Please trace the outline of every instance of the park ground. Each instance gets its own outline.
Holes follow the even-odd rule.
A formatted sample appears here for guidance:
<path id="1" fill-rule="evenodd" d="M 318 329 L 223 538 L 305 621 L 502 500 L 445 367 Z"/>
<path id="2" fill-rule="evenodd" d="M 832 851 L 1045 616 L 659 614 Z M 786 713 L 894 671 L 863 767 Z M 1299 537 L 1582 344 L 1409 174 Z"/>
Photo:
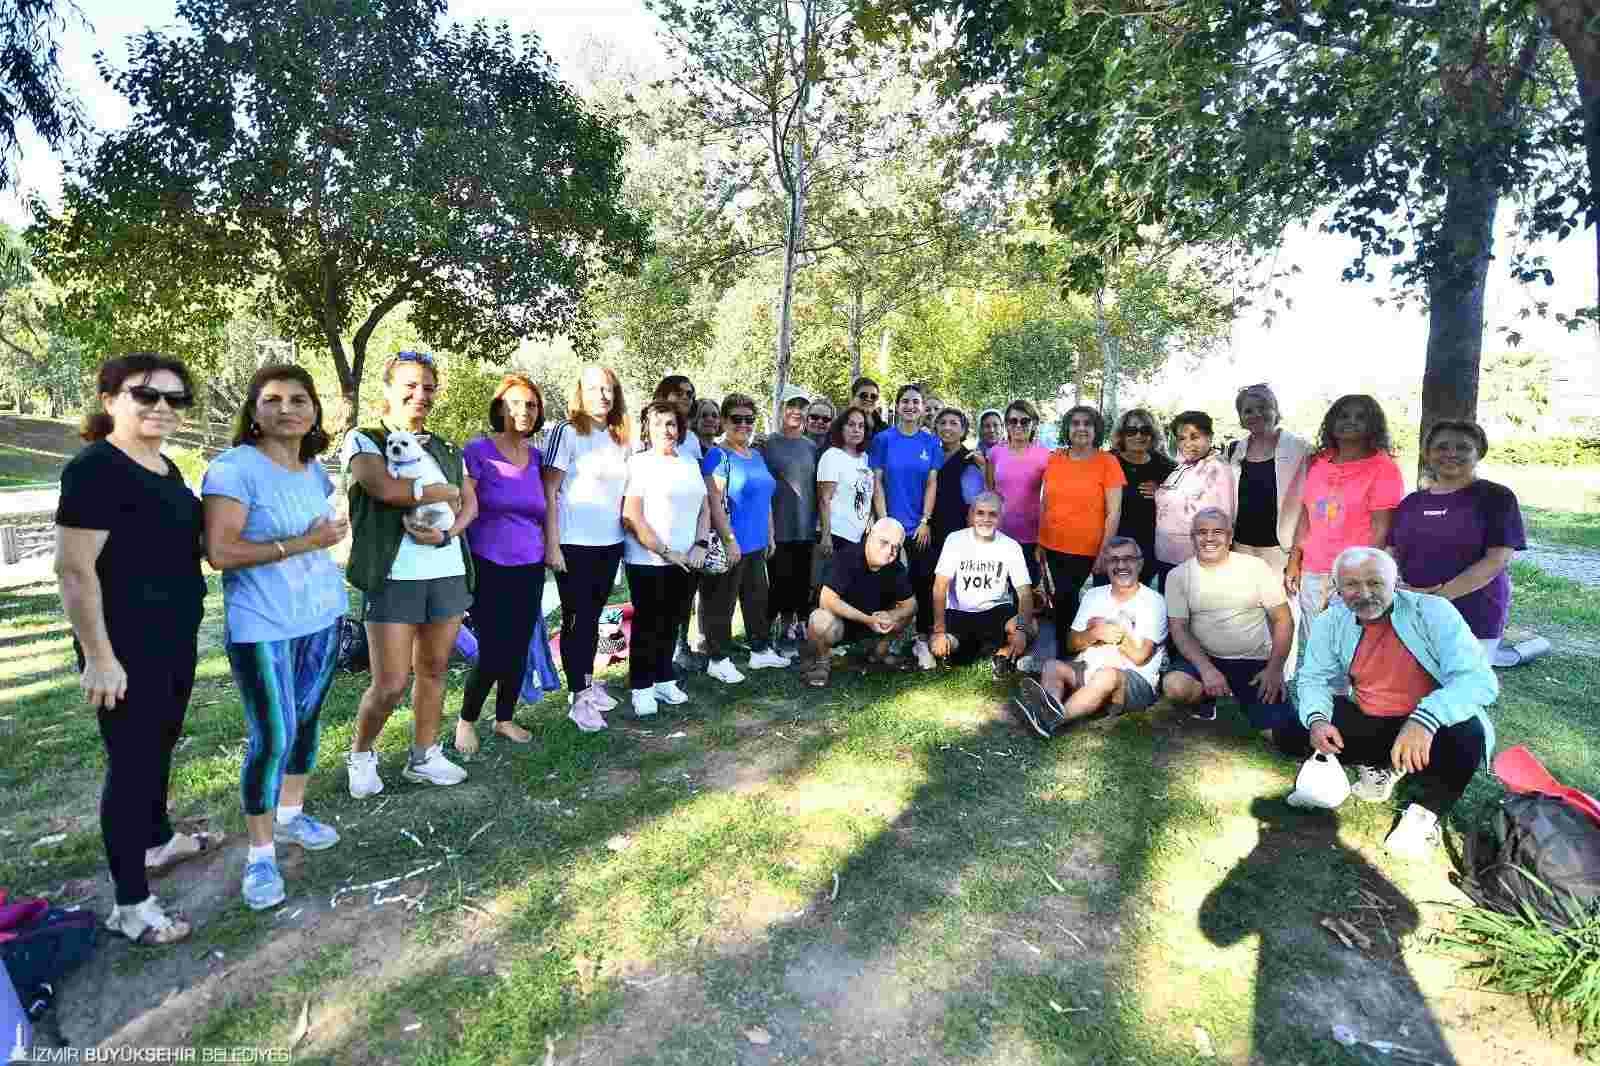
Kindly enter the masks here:
<path id="1" fill-rule="evenodd" d="M 1468 956 L 1442 942 L 1462 904 L 1446 853 L 1411 865 L 1387 859 L 1380 844 L 1405 800 L 1312 815 L 1283 805 L 1296 767 L 1264 749 L 1230 707 L 1211 725 L 1162 709 L 1084 727 L 1046 746 L 1019 731 L 1004 708 L 1009 693 L 978 668 L 927 675 L 838 671 L 828 691 L 806 690 L 792 673 L 758 672 L 735 690 L 694 678 L 691 703 L 644 722 L 613 713 L 611 730 L 585 737 L 568 725 L 559 695 L 518 712 L 536 738 L 528 747 L 487 738 L 463 786 L 432 790 L 400 781 L 409 714 L 402 708 L 382 739 L 384 795 L 350 800 L 342 764 L 364 675 L 341 674 L 327 704 L 310 809 L 339 828 L 342 844 L 318 855 L 283 849 L 288 902 L 258 914 L 238 901 L 243 829 L 236 796 L 243 731 L 217 628 L 222 603 L 212 580 L 200 676 L 174 773 L 173 807 L 182 824 L 228 833 L 228 845 L 155 883 L 198 927 L 190 942 L 152 951 L 107 939 L 93 962 L 62 985 L 51 1033 L 68 1044 L 291 1048 L 298 1063 L 1172 1063 L 1337 1064 L 1384 1060 L 1334 1043 L 1332 1026 L 1415 1050 L 1418 1062 L 1539 1066 L 1578 1061 L 1572 1032 L 1540 1030 L 1523 1001 L 1478 990 Z M 0 887 L 108 910 L 96 811 L 102 761 L 95 724 L 76 693 L 68 632 L 53 585 L 40 581 L 0 591 Z M 1514 625 L 1552 638 L 1552 655 L 1503 674 L 1496 715 L 1503 744 L 1527 743 L 1562 780 L 1600 794 L 1600 609 L 1593 588 L 1518 561 Z M 1532 509 L 1533 536 L 1590 582 L 1600 570 L 1600 518 Z M 1481 774 L 1453 820 L 1453 841 L 1497 799 L 1498 785 Z M 1360 934 L 1343 943 L 1319 923 L 1344 919 Z"/>

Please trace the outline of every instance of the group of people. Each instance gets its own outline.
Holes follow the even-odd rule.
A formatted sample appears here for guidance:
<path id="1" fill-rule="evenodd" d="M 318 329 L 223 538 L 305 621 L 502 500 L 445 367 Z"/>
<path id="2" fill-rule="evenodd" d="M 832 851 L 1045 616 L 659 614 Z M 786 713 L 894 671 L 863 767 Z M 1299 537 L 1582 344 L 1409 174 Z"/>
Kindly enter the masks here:
<path id="1" fill-rule="evenodd" d="M 1265 384 L 1240 390 L 1237 413 L 1249 436 L 1219 451 L 1206 413 L 1186 410 L 1163 427 L 1143 408 L 1123 413 L 1104 452 L 1102 415 L 1085 405 L 1066 412 L 1064 447 L 1038 445 L 1039 411 L 1025 399 L 980 414 L 974 449 L 970 418 L 913 383 L 898 388 L 885 421 L 875 380 L 856 380 L 844 406 L 791 389 L 782 397 L 780 425 L 758 437 L 758 401 L 743 393 L 702 400 L 686 376 L 667 376 L 633 417 L 614 370 L 590 364 L 572 386 L 566 418 L 547 426 L 544 392 L 523 374 L 507 374 L 492 394 L 481 435 L 462 445 L 427 431 L 442 375 L 431 355 L 405 350 L 383 364 L 381 418 L 347 433 L 337 455 L 349 502 L 345 520 L 320 457 L 331 445 L 312 375 L 294 364 L 264 366 L 251 380 L 230 447 L 208 466 L 198 499 L 160 449 L 195 395 L 184 364 L 153 352 L 111 358 L 101 368 L 84 448 L 63 471 L 56 564 L 88 701 L 96 708 L 109 761 L 100 820 L 117 899 L 108 925 L 140 943 L 171 943 L 190 931 L 150 893 L 150 877 L 217 844 L 214 836 L 177 832 L 167 816 L 168 777 L 194 678 L 206 561 L 223 576 L 226 651 L 246 719 L 241 798 L 250 839 L 240 893 L 253 909 L 285 898 L 276 846 L 334 847 L 339 833 L 304 809 L 350 585 L 359 591 L 372 668 L 346 761 L 349 791 L 358 799 L 383 791 L 376 741 L 409 689 L 414 724 L 402 778 L 447 787 L 468 776 L 441 744 L 447 663 L 469 607 L 479 642 L 453 733 L 456 752 L 475 753 L 482 707 L 495 694 L 494 734 L 516 744 L 533 738 L 514 716 L 550 570 L 562 604 L 558 646 L 572 723 L 596 731 L 621 703 L 594 674 L 600 616 L 625 565 L 632 610 L 628 700 L 636 717 L 688 701 L 687 673 L 739 685 L 731 615 L 741 611 L 750 670 L 798 667 L 804 683 L 823 687 L 843 646 L 863 640 L 867 659 L 928 669 L 989 656 L 995 677 L 1006 678 L 1035 647 L 1041 611 L 1054 616 L 1058 653 L 1021 685 L 1018 708 L 1047 737 L 1077 717 L 1145 708 L 1162 696 L 1214 718 L 1216 699 L 1231 695 L 1284 749 L 1340 750 L 1386 767 L 1356 793 L 1387 796 L 1399 771 L 1439 777 L 1419 803 L 1437 820 L 1494 739 L 1482 710 L 1496 690 L 1481 647 L 1463 651 L 1463 631 L 1492 651 L 1509 613 L 1508 557 L 1524 545 L 1515 496 L 1474 474 L 1488 441 L 1473 423 L 1436 423 L 1424 444 L 1432 485 L 1406 497 L 1380 407 L 1369 396 L 1344 396 L 1328 413 L 1315 446 L 1279 428 L 1277 400 Z M 1296 703 L 1288 697 L 1299 642 L 1307 647 Z M 342 571 L 329 551 L 349 537 L 349 561 Z M 689 640 L 696 610 L 702 647 Z"/>

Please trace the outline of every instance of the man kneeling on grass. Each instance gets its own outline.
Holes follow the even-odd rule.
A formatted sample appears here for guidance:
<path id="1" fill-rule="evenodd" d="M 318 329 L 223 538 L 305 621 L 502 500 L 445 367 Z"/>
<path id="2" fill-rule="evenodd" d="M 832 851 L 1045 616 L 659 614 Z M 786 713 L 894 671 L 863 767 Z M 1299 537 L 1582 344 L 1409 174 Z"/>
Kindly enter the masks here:
<path id="1" fill-rule="evenodd" d="M 896 562 L 905 538 L 904 527 L 896 519 L 885 517 L 872 524 L 860 544 L 837 548 L 827 565 L 819 595 L 819 607 L 810 614 L 800 665 L 801 679 L 815 688 L 828 683 L 833 648 L 865 638 L 877 638 L 876 656 L 887 660 L 889 639 L 903 632 L 915 616 L 916 602 L 908 571 Z"/>
<path id="2" fill-rule="evenodd" d="M 1004 502 L 997 492 L 987 491 L 976 496 L 968 511 L 969 527 L 948 534 L 936 565 L 933 589 L 933 625 L 929 648 L 937 659 L 951 663 L 971 662 L 986 649 L 994 652 L 991 664 L 996 681 L 1008 676 L 1037 630 L 1033 620 L 1032 585 L 1023 550 L 1018 542 L 998 530 Z M 1017 601 L 1011 599 L 1010 590 L 1016 589 Z"/>
<path id="3" fill-rule="evenodd" d="M 1279 737 L 1284 750 L 1301 757 L 1314 750 L 1340 756 L 1358 765 L 1359 779 L 1351 791 L 1366 802 L 1387 802 L 1403 775 L 1416 776 L 1419 793 L 1385 841 L 1386 851 L 1407 858 L 1425 857 L 1439 840 L 1438 822 L 1462 796 L 1472 776 L 1493 749 L 1494 731 L 1486 709 L 1498 696 L 1498 681 L 1478 641 L 1450 599 L 1397 589 L 1397 564 L 1388 554 L 1370 547 L 1351 547 L 1335 558 L 1332 574 L 1338 598 L 1314 623 L 1297 683 L 1301 728 Z M 1334 684 L 1349 679 L 1350 697 L 1334 693 Z"/>
<path id="4" fill-rule="evenodd" d="M 1117 535 L 1108 540 L 1100 558 L 1111 584 L 1090 589 L 1083 597 L 1065 644 L 1074 661 L 1048 660 L 1038 681 L 1023 678 L 1013 705 L 1029 727 L 1046 739 L 1056 734 L 1070 721 L 1102 711 L 1112 714 L 1145 709 L 1154 703 L 1168 630 L 1167 611 L 1163 596 L 1139 582 L 1143 562 L 1141 549 L 1134 539 Z"/>
<path id="5" fill-rule="evenodd" d="M 1190 528 L 1195 555 L 1170 572 L 1164 585 L 1172 642 L 1178 656 L 1163 679 L 1162 692 L 1174 703 L 1196 705 L 1195 719 L 1215 720 L 1217 699 L 1231 697 L 1238 702 L 1254 729 L 1269 735 L 1281 729 L 1298 727 L 1295 710 L 1286 690 L 1284 671 L 1295 627 L 1281 578 L 1259 558 L 1232 550 L 1232 518 L 1218 508 L 1206 508 L 1195 514 Z"/>

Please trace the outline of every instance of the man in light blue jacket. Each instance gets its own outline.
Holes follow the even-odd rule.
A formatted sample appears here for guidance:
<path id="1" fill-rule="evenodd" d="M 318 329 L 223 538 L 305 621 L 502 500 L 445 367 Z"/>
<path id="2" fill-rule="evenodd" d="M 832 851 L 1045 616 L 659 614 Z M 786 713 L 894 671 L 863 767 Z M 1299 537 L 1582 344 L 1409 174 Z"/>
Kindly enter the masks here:
<path id="1" fill-rule="evenodd" d="M 1449 599 L 1397 589 L 1397 567 L 1391 556 L 1371 547 L 1352 547 L 1339 554 L 1332 571 L 1339 599 L 1314 622 L 1297 682 L 1298 712 L 1304 736 L 1282 738 L 1287 751 L 1313 750 L 1338 755 L 1358 766 L 1359 779 L 1352 791 L 1365 802 L 1386 802 L 1402 776 L 1413 774 L 1421 791 L 1384 843 L 1387 851 L 1408 858 L 1424 857 L 1438 841 L 1438 822 L 1461 797 L 1474 772 L 1485 763 L 1494 746 L 1494 731 L 1486 709 L 1498 696 L 1498 682 L 1479 642 Z M 1349 697 L 1334 691 L 1348 678 Z"/>

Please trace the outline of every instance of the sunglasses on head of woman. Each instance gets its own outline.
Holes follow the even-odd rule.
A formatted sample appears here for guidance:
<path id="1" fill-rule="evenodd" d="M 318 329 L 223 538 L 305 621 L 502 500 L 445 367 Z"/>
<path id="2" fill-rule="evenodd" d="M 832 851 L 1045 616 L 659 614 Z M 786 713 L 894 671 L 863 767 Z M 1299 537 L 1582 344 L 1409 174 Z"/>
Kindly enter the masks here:
<path id="1" fill-rule="evenodd" d="M 394 358 L 394 362 L 413 362 L 430 368 L 435 365 L 434 357 L 428 353 L 413 351 L 400 351 Z"/>
<path id="2" fill-rule="evenodd" d="M 195 401 L 193 395 L 186 391 L 165 392 L 146 385 L 132 385 L 125 390 L 136 402 L 145 407 L 155 407 L 163 398 L 172 410 L 181 410 L 193 407 Z"/>

